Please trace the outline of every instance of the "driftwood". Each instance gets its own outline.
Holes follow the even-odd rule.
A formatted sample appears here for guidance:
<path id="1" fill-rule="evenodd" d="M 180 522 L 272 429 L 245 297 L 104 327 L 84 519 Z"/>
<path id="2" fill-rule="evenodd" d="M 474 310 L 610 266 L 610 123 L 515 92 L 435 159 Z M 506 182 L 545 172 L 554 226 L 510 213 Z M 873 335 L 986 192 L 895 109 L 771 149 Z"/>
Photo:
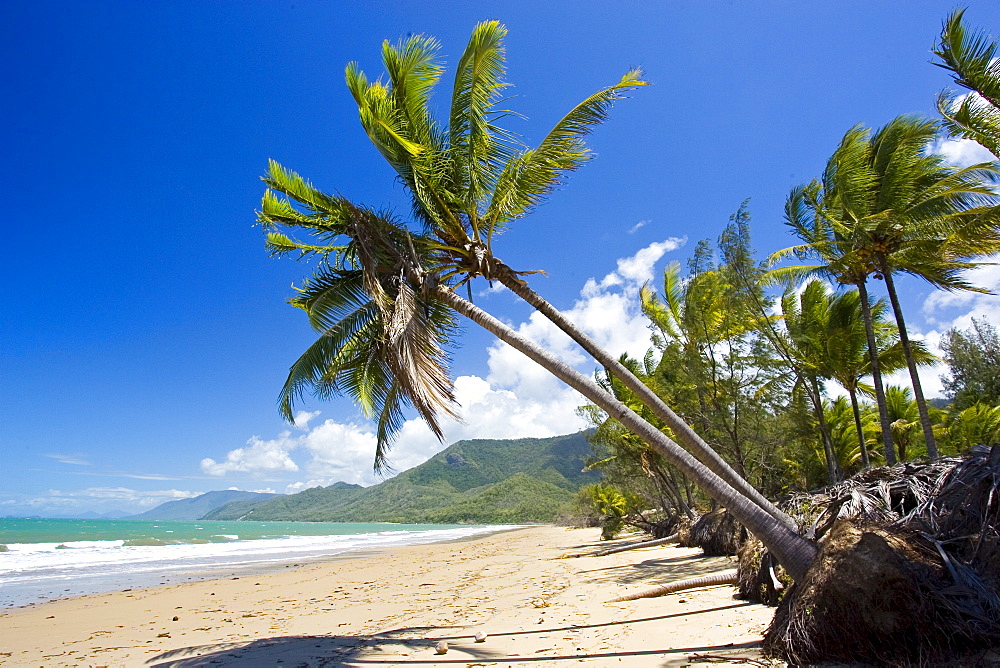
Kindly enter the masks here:
<path id="1" fill-rule="evenodd" d="M 737 570 L 729 570 L 704 576 L 675 581 L 656 588 L 614 599 L 610 602 L 621 602 L 661 596 L 677 592 L 700 587 L 734 584 L 737 582 Z"/>
<path id="2" fill-rule="evenodd" d="M 642 542 L 606 549 L 592 555 L 595 557 L 599 557 L 626 551 L 648 547 L 679 542 L 679 534 L 675 533 L 670 536 L 664 538 L 642 541 Z"/>

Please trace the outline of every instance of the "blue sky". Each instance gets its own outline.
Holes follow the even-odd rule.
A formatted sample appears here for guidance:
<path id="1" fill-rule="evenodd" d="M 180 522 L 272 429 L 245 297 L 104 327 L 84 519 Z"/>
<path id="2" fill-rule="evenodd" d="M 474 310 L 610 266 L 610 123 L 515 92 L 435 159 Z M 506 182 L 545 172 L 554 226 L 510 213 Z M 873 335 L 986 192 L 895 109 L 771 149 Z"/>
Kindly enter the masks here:
<path id="1" fill-rule="evenodd" d="M 816 177 L 844 132 L 856 123 L 877 126 L 904 112 L 933 114 L 936 93 L 951 83 L 929 54 L 949 2 L 674 2 L 642 3 L 296 2 L 7 2 L 0 55 L 8 66 L 0 82 L 7 153 L 8 230 L 0 311 L 0 515 L 142 510 L 166 500 L 229 487 L 284 492 L 340 480 L 371 483 L 372 431 L 349 402 L 306 402 L 297 427 L 281 422 L 274 403 L 288 367 L 313 339 L 306 321 L 284 302 L 308 269 L 294 261 L 268 259 L 253 215 L 263 191 L 259 179 L 270 157 L 353 200 L 406 212 L 405 195 L 361 130 L 342 75 L 350 59 L 378 77 L 380 42 L 418 32 L 437 36 L 447 60 L 454 63 L 476 21 L 494 17 L 506 23 L 511 106 L 527 118 L 510 122 L 529 142 L 537 140 L 570 106 L 639 65 L 652 84 L 619 104 L 591 141 L 598 156 L 537 211 L 497 241 L 498 255 L 516 268 L 547 270 L 533 285 L 614 349 L 642 353 L 649 341 L 633 306 L 636 287 L 660 275 L 666 261 L 685 261 L 697 240 L 716 237 L 742 200 L 749 197 L 755 246 L 762 255 L 794 243 L 782 224 L 782 205 L 791 187 Z M 580 401 L 470 325 L 453 362 L 466 422 L 448 426 L 448 438 L 542 436 L 574 431 L 582 425 L 572 410 Z M 941 295 L 914 281 L 902 284 L 915 331 L 933 344 L 940 332 L 976 313 L 1000 319 L 999 298 Z M 594 367 L 507 294 L 480 287 L 476 302 L 560 351 L 586 373 Z M 392 455 L 398 469 L 415 465 L 441 448 L 418 423 L 409 424 Z M 970 23 L 1000 33 L 1000 5 L 968 2 Z M 960 161 L 976 158 L 975 148 L 949 142 L 941 148 Z M 988 287 L 1000 287 L 998 273 L 984 269 L 975 278 Z M 445 108 L 447 84 L 436 100 Z"/>

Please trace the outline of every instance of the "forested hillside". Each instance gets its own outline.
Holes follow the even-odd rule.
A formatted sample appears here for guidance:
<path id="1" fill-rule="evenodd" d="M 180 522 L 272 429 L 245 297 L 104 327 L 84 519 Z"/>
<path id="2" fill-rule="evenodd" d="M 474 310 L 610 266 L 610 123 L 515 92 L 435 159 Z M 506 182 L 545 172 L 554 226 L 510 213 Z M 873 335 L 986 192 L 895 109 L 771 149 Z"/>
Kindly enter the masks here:
<path id="1" fill-rule="evenodd" d="M 436 523 L 515 523 L 551 521 L 569 506 L 580 486 L 598 481 L 601 474 L 583 471 L 585 459 L 591 452 L 586 433 L 540 439 L 529 438 L 513 440 L 473 440 L 457 442 L 424 463 L 379 484 L 366 488 L 341 482 L 324 488 L 313 488 L 294 495 L 278 497 L 260 503 L 234 502 L 209 513 L 203 519 L 252 520 Z"/>
<path id="2" fill-rule="evenodd" d="M 225 504 L 234 503 L 256 504 L 276 496 L 275 494 L 233 490 L 210 491 L 193 498 L 176 500 L 164 503 L 144 513 L 128 517 L 125 519 L 148 520 L 196 520 Z"/>

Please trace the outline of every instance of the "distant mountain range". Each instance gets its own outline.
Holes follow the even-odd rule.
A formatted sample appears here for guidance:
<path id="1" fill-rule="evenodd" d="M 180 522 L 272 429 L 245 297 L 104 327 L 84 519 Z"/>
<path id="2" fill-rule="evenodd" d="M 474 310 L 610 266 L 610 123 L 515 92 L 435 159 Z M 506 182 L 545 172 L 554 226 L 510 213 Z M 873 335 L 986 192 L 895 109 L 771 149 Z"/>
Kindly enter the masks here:
<path id="1" fill-rule="evenodd" d="M 529 438 L 513 440 L 467 440 L 453 444 L 424 463 L 379 484 L 367 487 L 340 482 L 328 487 L 308 489 L 297 494 L 266 499 L 235 500 L 210 511 L 200 519 L 223 520 L 366 522 L 434 523 L 509 523 L 550 522 L 569 507 L 579 487 L 600 481 L 600 473 L 583 471 L 585 458 L 591 453 L 586 432 L 542 439 Z"/>
<path id="2" fill-rule="evenodd" d="M 199 520 L 212 511 L 231 502 L 261 502 L 278 495 L 273 494 L 234 490 L 208 492 L 196 497 L 167 502 L 141 514 L 127 516 L 122 519 L 141 520 Z"/>

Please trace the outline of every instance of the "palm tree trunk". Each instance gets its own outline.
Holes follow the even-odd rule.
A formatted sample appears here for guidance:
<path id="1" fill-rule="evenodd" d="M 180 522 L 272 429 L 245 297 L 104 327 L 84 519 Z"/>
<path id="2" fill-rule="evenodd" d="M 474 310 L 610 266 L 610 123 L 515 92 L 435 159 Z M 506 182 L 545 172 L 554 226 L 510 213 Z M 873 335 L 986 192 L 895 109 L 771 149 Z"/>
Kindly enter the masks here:
<path id="1" fill-rule="evenodd" d="M 499 269 L 497 279 L 551 321 L 618 379 L 644 404 L 673 431 L 676 436 L 693 454 L 702 463 L 731 486 L 789 527 L 795 527 L 795 522 L 770 502 L 742 477 L 653 391 L 633 374 L 612 355 L 602 348 L 546 300 L 534 291 L 509 268 L 497 261 Z"/>
<path id="2" fill-rule="evenodd" d="M 894 444 L 890 428 L 890 424 L 884 389 L 882 382 L 878 352 L 874 331 L 870 305 L 865 278 L 855 284 L 859 292 L 863 318 L 865 324 L 871 370 L 879 415 L 879 419 L 885 459 L 888 465 L 893 465 L 897 463 Z"/>
<path id="3" fill-rule="evenodd" d="M 735 489 L 660 431 L 644 420 L 604 390 L 592 379 L 585 376 L 490 315 L 456 294 L 445 286 L 438 285 L 433 288 L 438 299 L 524 354 L 581 394 L 642 439 L 731 512 L 736 519 L 753 534 L 759 538 L 793 579 L 801 580 L 817 555 L 817 547 Z"/>
<path id="4" fill-rule="evenodd" d="M 901 343 L 908 368 L 914 395 L 914 399 L 917 405 L 928 453 L 931 458 L 937 458 L 939 455 L 926 402 L 924 398 L 918 372 L 914 359 L 904 320 L 892 277 L 885 258 L 881 257 L 879 263 L 896 320 Z"/>
<path id="5" fill-rule="evenodd" d="M 863 430 L 860 412 L 856 394 L 856 389 L 848 386 L 847 390 L 851 401 L 853 415 L 861 453 L 862 463 L 862 467 L 866 469 L 870 468 L 870 459 L 865 436 Z"/>
<path id="6" fill-rule="evenodd" d="M 839 482 L 843 477 L 843 473 L 833 447 L 828 426 L 825 417 L 822 396 L 818 380 L 814 375 L 807 380 L 811 388 L 809 394 L 818 422 L 828 470 L 828 479 L 831 485 Z"/>

